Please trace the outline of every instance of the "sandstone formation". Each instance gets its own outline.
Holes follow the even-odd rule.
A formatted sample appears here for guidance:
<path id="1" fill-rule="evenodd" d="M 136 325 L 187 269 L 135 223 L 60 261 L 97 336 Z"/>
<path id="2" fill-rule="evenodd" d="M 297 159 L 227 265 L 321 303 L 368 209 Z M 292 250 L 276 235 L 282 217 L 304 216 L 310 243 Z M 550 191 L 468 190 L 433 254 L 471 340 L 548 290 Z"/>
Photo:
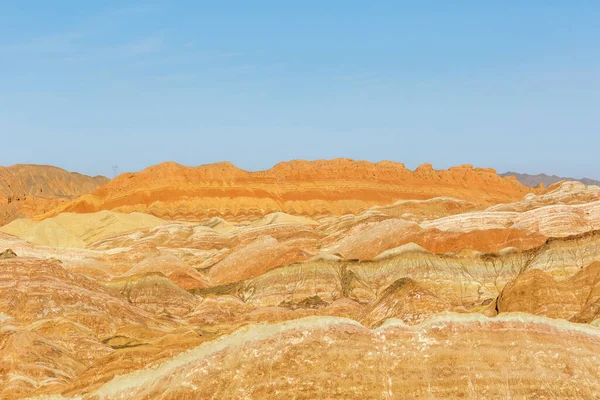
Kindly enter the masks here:
<path id="1" fill-rule="evenodd" d="M 98 204 L 99 208 L 17 220 L 0 229 L 0 398 L 76 399 L 309 398 L 377 399 L 396 398 L 595 398 L 600 391 L 598 366 L 600 358 L 600 189 L 574 182 L 564 182 L 533 193 L 488 171 L 465 167 L 437 172 L 426 166 L 411 172 L 391 163 L 372 164 L 337 160 L 328 162 L 286 163 L 267 171 L 252 174 L 224 165 L 189 168 L 167 164 L 131 176 L 125 175 L 73 204 Z"/>
<path id="2" fill-rule="evenodd" d="M 361 399 L 428 398 L 593 398 L 600 390 L 598 366 L 600 359 L 600 336 L 597 329 L 519 315 L 493 319 L 466 317 L 450 314 L 433 318 L 418 326 L 409 327 L 396 320 L 390 320 L 377 330 L 370 330 L 351 320 L 331 317 L 316 317 L 271 325 L 260 325 L 240 330 L 219 340 L 204 344 L 159 366 L 115 378 L 84 397 L 88 399 L 144 399 L 225 398 L 230 399 L 327 398 Z M 577 375 L 576 382 L 564 378 Z"/>
<path id="3" fill-rule="evenodd" d="M 577 322 L 589 323 L 600 318 L 600 262 L 594 262 L 566 280 L 556 280 L 548 273 L 535 269 L 521 275 L 507 285 L 502 292 L 488 314 L 511 312 L 524 312 Z"/>
<path id="4" fill-rule="evenodd" d="M 523 199 L 517 202 L 505 204 L 499 204 L 488 208 L 488 211 L 504 211 L 525 212 L 538 208 L 551 205 L 573 205 L 589 203 L 600 200 L 600 187 L 591 185 L 587 185 L 577 182 L 559 182 L 543 190 L 537 192 L 536 194 L 532 193 L 527 194 Z"/>
<path id="5" fill-rule="evenodd" d="M 541 207 L 523 213 L 494 211 L 473 212 L 466 214 L 460 214 L 431 221 L 426 221 L 420 224 L 425 228 L 434 228 L 445 231 L 460 232 L 468 232 L 478 230 L 516 228 L 531 232 L 538 232 L 548 237 L 571 236 L 600 228 L 600 200 L 595 202 L 578 205 L 556 205 Z"/>
<path id="6" fill-rule="evenodd" d="M 410 278 L 400 278 L 385 289 L 373 302 L 368 308 L 361 322 L 367 326 L 379 326 L 391 318 L 396 318 L 403 321 L 408 324 L 412 325 L 423 322 L 426 318 L 437 313 L 451 309 L 452 307 L 448 302 L 444 301 L 431 292 L 423 288 Z"/>
<path id="7" fill-rule="evenodd" d="M 0 259 L 4 259 L 13 258 L 17 257 L 17 256 L 12 249 L 8 249 L 0 253 Z"/>
<path id="8" fill-rule="evenodd" d="M 47 212 L 82 195 L 94 192 L 99 187 L 110 180 L 101 176 L 91 177 L 75 173 L 71 173 L 56 167 L 33 165 L 15 165 L 8 167 L 0 167 L 0 226 L 18 218 L 28 217 Z"/>
<path id="9" fill-rule="evenodd" d="M 477 198 L 474 203 L 450 197 L 436 197 L 425 200 L 400 200 L 390 205 L 372 207 L 373 209 L 390 216 L 411 220 L 418 222 L 426 219 L 439 218 L 446 216 L 462 213 L 479 209 L 480 207 L 477 203 Z"/>
<path id="10" fill-rule="evenodd" d="M 324 161 L 294 161 L 281 163 L 266 171 L 248 172 L 227 163 L 222 163 L 192 167 L 186 167 L 173 163 L 160 164 L 134 174 L 123 174 L 90 195 L 84 196 L 47 213 L 40 218 L 54 217 L 62 212 L 86 213 L 107 210 L 127 213 L 137 211 L 151 214 L 166 219 L 200 221 L 208 217 L 219 216 L 229 220 L 251 220 L 277 211 L 304 216 L 337 215 L 360 212 L 370 207 L 391 204 L 399 200 L 422 200 L 446 196 L 487 205 L 518 200 L 532 191 L 511 177 L 501 178 L 492 170 L 465 165 L 444 170 L 435 170 L 428 164 L 420 166 L 413 172 L 402 164 L 385 161 L 376 163 L 343 159 Z"/>
<path id="11" fill-rule="evenodd" d="M 32 243 L 44 246 L 79 248 L 84 248 L 89 244 L 106 237 L 125 232 L 142 228 L 152 228 L 167 222 L 151 215 L 137 213 L 125 214 L 106 211 L 96 213 L 83 215 L 70 213 L 64 213 L 52 218 L 41 221 L 33 221 L 29 219 L 18 219 L 0 228 L 0 232 L 13 235 Z"/>
<path id="12" fill-rule="evenodd" d="M 158 315 L 175 316 L 184 316 L 190 314 L 194 309 L 198 301 L 190 293 L 174 283 L 166 276 L 162 273 L 150 272 L 145 274 L 129 276 L 112 280 L 105 285 L 108 290 L 126 299 L 130 303 Z"/>
<path id="13" fill-rule="evenodd" d="M 122 276 L 129 276 L 144 275 L 150 273 L 159 273 L 164 275 L 173 282 L 183 289 L 194 289 L 207 287 L 206 280 L 203 275 L 176 256 L 167 252 L 166 254 L 161 254 L 155 257 L 151 256 L 136 264 Z"/>

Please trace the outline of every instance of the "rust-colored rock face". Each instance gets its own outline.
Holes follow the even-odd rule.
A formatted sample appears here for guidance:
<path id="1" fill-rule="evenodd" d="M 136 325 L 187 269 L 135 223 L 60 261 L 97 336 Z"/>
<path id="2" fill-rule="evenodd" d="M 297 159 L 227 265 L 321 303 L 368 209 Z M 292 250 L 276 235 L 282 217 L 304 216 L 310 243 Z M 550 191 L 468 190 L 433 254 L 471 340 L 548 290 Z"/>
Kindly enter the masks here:
<path id="1" fill-rule="evenodd" d="M 16 165 L 9 167 L 0 167 L 0 225 L 3 225 L 17 218 L 28 217 L 47 212 L 84 194 L 92 193 L 100 186 L 108 182 L 108 178 L 102 177 L 91 177 L 75 173 L 71 173 L 55 167 L 34 165 Z"/>
<path id="2" fill-rule="evenodd" d="M 327 162 L 295 162 L 281 164 L 266 172 L 248 173 L 227 164 L 190 168 L 167 163 L 130 176 L 125 175 L 67 206 L 68 213 L 16 220 L 0 229 L 0 399 L 233 399 L 558 398 L 594 399 L 600 391 L 600 188 L 567 181 L 532 193 L 510 180 L 497 178 L 492 171 L 462 167 L 439 172 L 426 165 L 413 172 L 393 163 L 375 164 L 336 160 Z"/>
<path id="3" fill-rule="evenodd" d="M 280 163 L 268 171 L 246 172 L 227 162 L 196 167 L 186 167 L 172 163 L 160 164 L 135 174 L 123 174 L 95 192 L 92 196 L 85 196 L 50 212 L 46 217 L 67 211 L 81 213 L 109 210 L 124 212 L 138 211 L 152 214 L 161 218 L 196 221 L 215 216 L 239 220 L 256 218 L 273 212 L 282 211 L 290 214 L 311 216 L 356 213 L 373 206 L 389 205 L 398 200 L 413 199 L 429 199 L 441 196 L 446 196 L 487 205 L 515 201 L 532 191 L 513 178 L 501 178 L 493 170 L 477 168 L 467 165 L 438 171 L 425 164 L 411 172 L 402 164 L 390 162 L 374 163 L 344 159 L 325 161 L 295 161 Z"/>

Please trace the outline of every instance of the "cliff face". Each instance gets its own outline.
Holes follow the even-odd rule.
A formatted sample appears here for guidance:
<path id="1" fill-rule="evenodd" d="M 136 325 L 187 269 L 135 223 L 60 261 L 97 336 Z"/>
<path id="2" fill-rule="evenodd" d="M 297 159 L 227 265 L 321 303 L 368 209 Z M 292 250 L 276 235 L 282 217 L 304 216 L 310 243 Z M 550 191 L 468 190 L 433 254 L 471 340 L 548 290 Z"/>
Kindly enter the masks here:
<path id="1" fill-rule="evenodd" d="M 423 199 L 445 196 L 474 202 L 481 205 L 490 205 L 519 200 L 532 190 L 522 185 L 514 178 L 501 178 L 494 170 L 477 168 L 465 165 L 444 170 L 434 170 L 429 163 L 411 171 L 402 164 L 385 161 L 376 163 L 343 159 L 321 161 L 294 161 L 281 163 L 269 170 L 257 172 L 246 172 L 226 162 L 195 167 L 187 167 L 172 163 L 156 165 L 138 173 L 124 174 L 97 190 L 93 195 L 85 196 L 54 210 L 41 218 L 51 217 L 63 212 L 87 213 L 108 210 L 123 212 L 146 212 L 165 219 L 199 220 L 215 216 L 238 220 L 251 219 L 279 211 L 297 215 L 337 215 L 360 212 L 372 206 L 390 204 L 398 200 Z"/>
<path id="2" fill-rule="evenodd" d="M 43 213 L 82 195 L 93 192 L 100 186 L 106 183 L 110 180 L 102 176 L 92 177 L 66 171 L 52 166 L 30 165 L 15 165 L 8 167 L 0 167 L 0 225 L 3 225 L 17 218 L 25 217 Z"/>

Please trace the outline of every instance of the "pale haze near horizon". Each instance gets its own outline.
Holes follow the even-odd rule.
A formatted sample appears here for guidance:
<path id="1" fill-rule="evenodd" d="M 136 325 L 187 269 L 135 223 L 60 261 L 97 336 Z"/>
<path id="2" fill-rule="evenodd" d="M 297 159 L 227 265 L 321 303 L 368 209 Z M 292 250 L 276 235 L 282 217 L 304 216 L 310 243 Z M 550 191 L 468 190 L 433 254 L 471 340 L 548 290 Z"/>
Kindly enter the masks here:
<path id="1" fill-rule="evenodd" d="M 600 3 L 544 1 L 488 3 L 464 1 L 452 6 L 434 2 L 391 2 L 306 1 L 293 4 L 271 1 L 241 2 L 133 2 L 25 1 L 0 4 L 0 136 L 3 149 L 1 165 L 20 163 L 48 164 L 87 174 L 113 176 L 112 165 L 119 164 L 119 172 L 136 171 L 167 160 L 194 166 L 226 160 L 246 170 L 268 169 L 281 160 L 347 158 L 404 162 L 410 169 L 427 162 L 440 169 L 464 163 L 506 171 L 600 178 L 600 164 L 597 160 L 600 128 L 600 23 Z"/>

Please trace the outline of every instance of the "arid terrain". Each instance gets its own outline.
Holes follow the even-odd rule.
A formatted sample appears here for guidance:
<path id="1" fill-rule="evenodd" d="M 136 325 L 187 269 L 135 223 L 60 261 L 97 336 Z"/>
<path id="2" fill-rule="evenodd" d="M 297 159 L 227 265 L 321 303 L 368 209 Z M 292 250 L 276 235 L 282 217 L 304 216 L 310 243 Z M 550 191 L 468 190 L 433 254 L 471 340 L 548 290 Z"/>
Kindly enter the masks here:
<path id="1" fill-rule="evenodd" d="M 4 224 L 18 218 L 28 217 L 47 212 L 56 207 L 80 196 L 94 191 L 100 186 L 107 183 L 109 179 L 101 176 L 91 177 L 75 173 L 71 173 L 56 167 L 33 165 L 15 165 L 10 167 L 0 167 L 0 224 Z"/>
<path id="2" fill-rule="evenodd" d="M 226 163 L 187 167 L 172 163 L 156 165 L 138 173 L 124 173 L 114 179 L 92 178 L 48 167 L 23 166 L 0 169 L 0 223 L 0 399 L 444 399 L 589 399 L 600 398 L 600 187 L 573 181 L 560 181 L 547 187 L 526 187 L 513 176 L 501 177 L 494 170 L 466 165 L 438 171 L 428 164 L 410 170 L 400 163 L 337 159 L 325 161 L 294 161 L 281 163 L 266 171 L 248 172 Z"/>
<path id="3" fill-rule="evenodd" d="M 514 176 L 521 183 L 527 186 L 532 187 L 537 187 L 541 185 L 547 187 L 555 183 L 566 180 L 571 181 L 577 181 L 583 183 L 587 185 L 600 185 L 600 181 L 588 178 L 583 178 L 577 179 L 573 178 L 561 177 L 555 175 L 539 174 L 535 175 L 518 173 L 514 172 L 507 172 L 499 175 L 502 176 Z"/>

